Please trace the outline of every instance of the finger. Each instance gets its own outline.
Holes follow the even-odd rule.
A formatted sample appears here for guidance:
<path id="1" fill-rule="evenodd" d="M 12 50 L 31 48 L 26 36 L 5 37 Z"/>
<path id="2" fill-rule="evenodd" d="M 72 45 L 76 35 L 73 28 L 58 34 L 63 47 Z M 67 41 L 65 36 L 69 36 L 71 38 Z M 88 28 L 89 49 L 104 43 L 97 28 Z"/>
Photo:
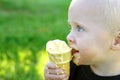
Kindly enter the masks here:
<path id="1" fill-rule="evenodd" d="M 46 75 L 49 80 L 61 80 L 66 79 L 67 75 L 56 75 L 52 74 L 48 74 Z"/>
<path id="2" fill-rule="evenodd" d="M 61 80 L 69 80 L 69 77 L 67 76 L 63 79 Z"/>
<path id="3" fill-rule="evenodd" d="M 45 67 L 44 70 L 44 75 L 48 74 L 49 72 L 48 68 L 51 69 L 56 69 L 56 68 L 53 63 L 49 62 L 48 62 Z"/>
<path id="4" fill-rule="evenodd" d="M 50 62 L 48 62 L 46 66 L 47 66 L 48 69 L 54 69 L 58 68 L 54 63 Z"/>
<path id="5" fill-rule="evenodd" d="M 53 67 L 48 69 L 48 68 L 49 67 L 45 66 L 44 71 L 44 75 L 47 74 L 60 74 L 65 73 L 65 70 L 63 70 L 59 68 L 53 68 Z"/>
<path id="6" fill-rule="evenodd" d="M 59 75 L 66 74 L 66 71 L 63 69 L 59 68 L 57 69 L 48 69 L 49 74 Z"/>

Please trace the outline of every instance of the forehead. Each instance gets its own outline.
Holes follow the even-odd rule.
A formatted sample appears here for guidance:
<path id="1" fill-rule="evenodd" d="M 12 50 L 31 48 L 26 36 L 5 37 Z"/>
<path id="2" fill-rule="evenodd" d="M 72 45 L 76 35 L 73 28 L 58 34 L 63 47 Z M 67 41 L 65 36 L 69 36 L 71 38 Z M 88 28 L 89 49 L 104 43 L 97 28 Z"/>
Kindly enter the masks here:
<path id="1" fill-rule="evenodd" d="M 102 22 L 105 20 L 108 15 L 107 13 L 107 11 L 108 13 L 107 8 L 109 8 L 107 2 L 108 4 L 108 0 L 72 0 L 71 4 L 69 8 L 68 17 L 68 22 L 78 21 L 83 22 L 92 22 L 101 24 L 105 22 Z"/>

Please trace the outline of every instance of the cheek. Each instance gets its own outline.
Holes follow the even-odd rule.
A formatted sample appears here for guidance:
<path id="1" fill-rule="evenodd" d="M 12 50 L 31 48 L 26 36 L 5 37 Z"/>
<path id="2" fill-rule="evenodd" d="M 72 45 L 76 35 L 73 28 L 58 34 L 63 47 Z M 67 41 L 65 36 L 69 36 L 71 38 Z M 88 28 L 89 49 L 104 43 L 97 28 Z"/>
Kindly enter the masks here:
<path id="1" fill-rule="evenodd" d="M 90 49 L 94 47 L 95 46 L 96 46 L 94 39 L 92 39 L 88 37 L 86 38 L 84 38 L 78 39 L 77 44 L 77 46 L 79 49 L 84 51 L 85 49 L 85 51 Z"/>
<path id="2" fill-rule="evenodd" d="M 91 60 L 95 58 L 98 54 L 99 53 L 99 49 L 98 46 L 93 42 L 95 41 L 89 41 L 91 40 L 85 41 L 84 39 L 84 42 L 78 42 L 78 47 L 80 51 L 81 58 L 85 60 Z"/>
<path id="3" fill-rule="evenodd" d="M 83 48 L 85 49 L 81 49 L 80 53 L 83 58 L 88 59 L 94 58 L 97 54 L 97 51 L 95 49 L 89 48 Z"/>

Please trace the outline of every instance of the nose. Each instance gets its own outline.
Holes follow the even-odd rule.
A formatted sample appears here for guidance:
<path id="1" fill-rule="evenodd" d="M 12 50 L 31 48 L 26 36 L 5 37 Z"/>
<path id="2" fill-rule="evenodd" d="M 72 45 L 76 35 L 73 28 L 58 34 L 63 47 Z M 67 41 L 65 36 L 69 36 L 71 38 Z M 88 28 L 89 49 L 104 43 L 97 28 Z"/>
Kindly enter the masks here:
<path id="1" fill-rule="evenodd" d="M 70 44 L 74 42 L 74 37 L 71 32 L 67 35 L 68 44 L 69 43 Z"/>

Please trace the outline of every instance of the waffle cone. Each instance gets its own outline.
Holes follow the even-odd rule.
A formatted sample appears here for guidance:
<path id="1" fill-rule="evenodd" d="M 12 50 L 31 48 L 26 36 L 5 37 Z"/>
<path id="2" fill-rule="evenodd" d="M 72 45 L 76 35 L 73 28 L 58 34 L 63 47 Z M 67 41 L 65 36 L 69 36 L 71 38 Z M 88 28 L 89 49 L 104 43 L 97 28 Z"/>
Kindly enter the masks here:
<path id="1" fill-rule="evenodd" d="M 70 68 L 71 54 L 71 48 L 69 48 L 65 42 L 60 40 L 51 40 L 53 41 L 48 41 L 47 46 L 46 44 L 48 55 L 49 53 L 49 60 L 55 64 L 63 69 L 65 69 L 67 74 L 69 75 L 70 73 Z"/>

